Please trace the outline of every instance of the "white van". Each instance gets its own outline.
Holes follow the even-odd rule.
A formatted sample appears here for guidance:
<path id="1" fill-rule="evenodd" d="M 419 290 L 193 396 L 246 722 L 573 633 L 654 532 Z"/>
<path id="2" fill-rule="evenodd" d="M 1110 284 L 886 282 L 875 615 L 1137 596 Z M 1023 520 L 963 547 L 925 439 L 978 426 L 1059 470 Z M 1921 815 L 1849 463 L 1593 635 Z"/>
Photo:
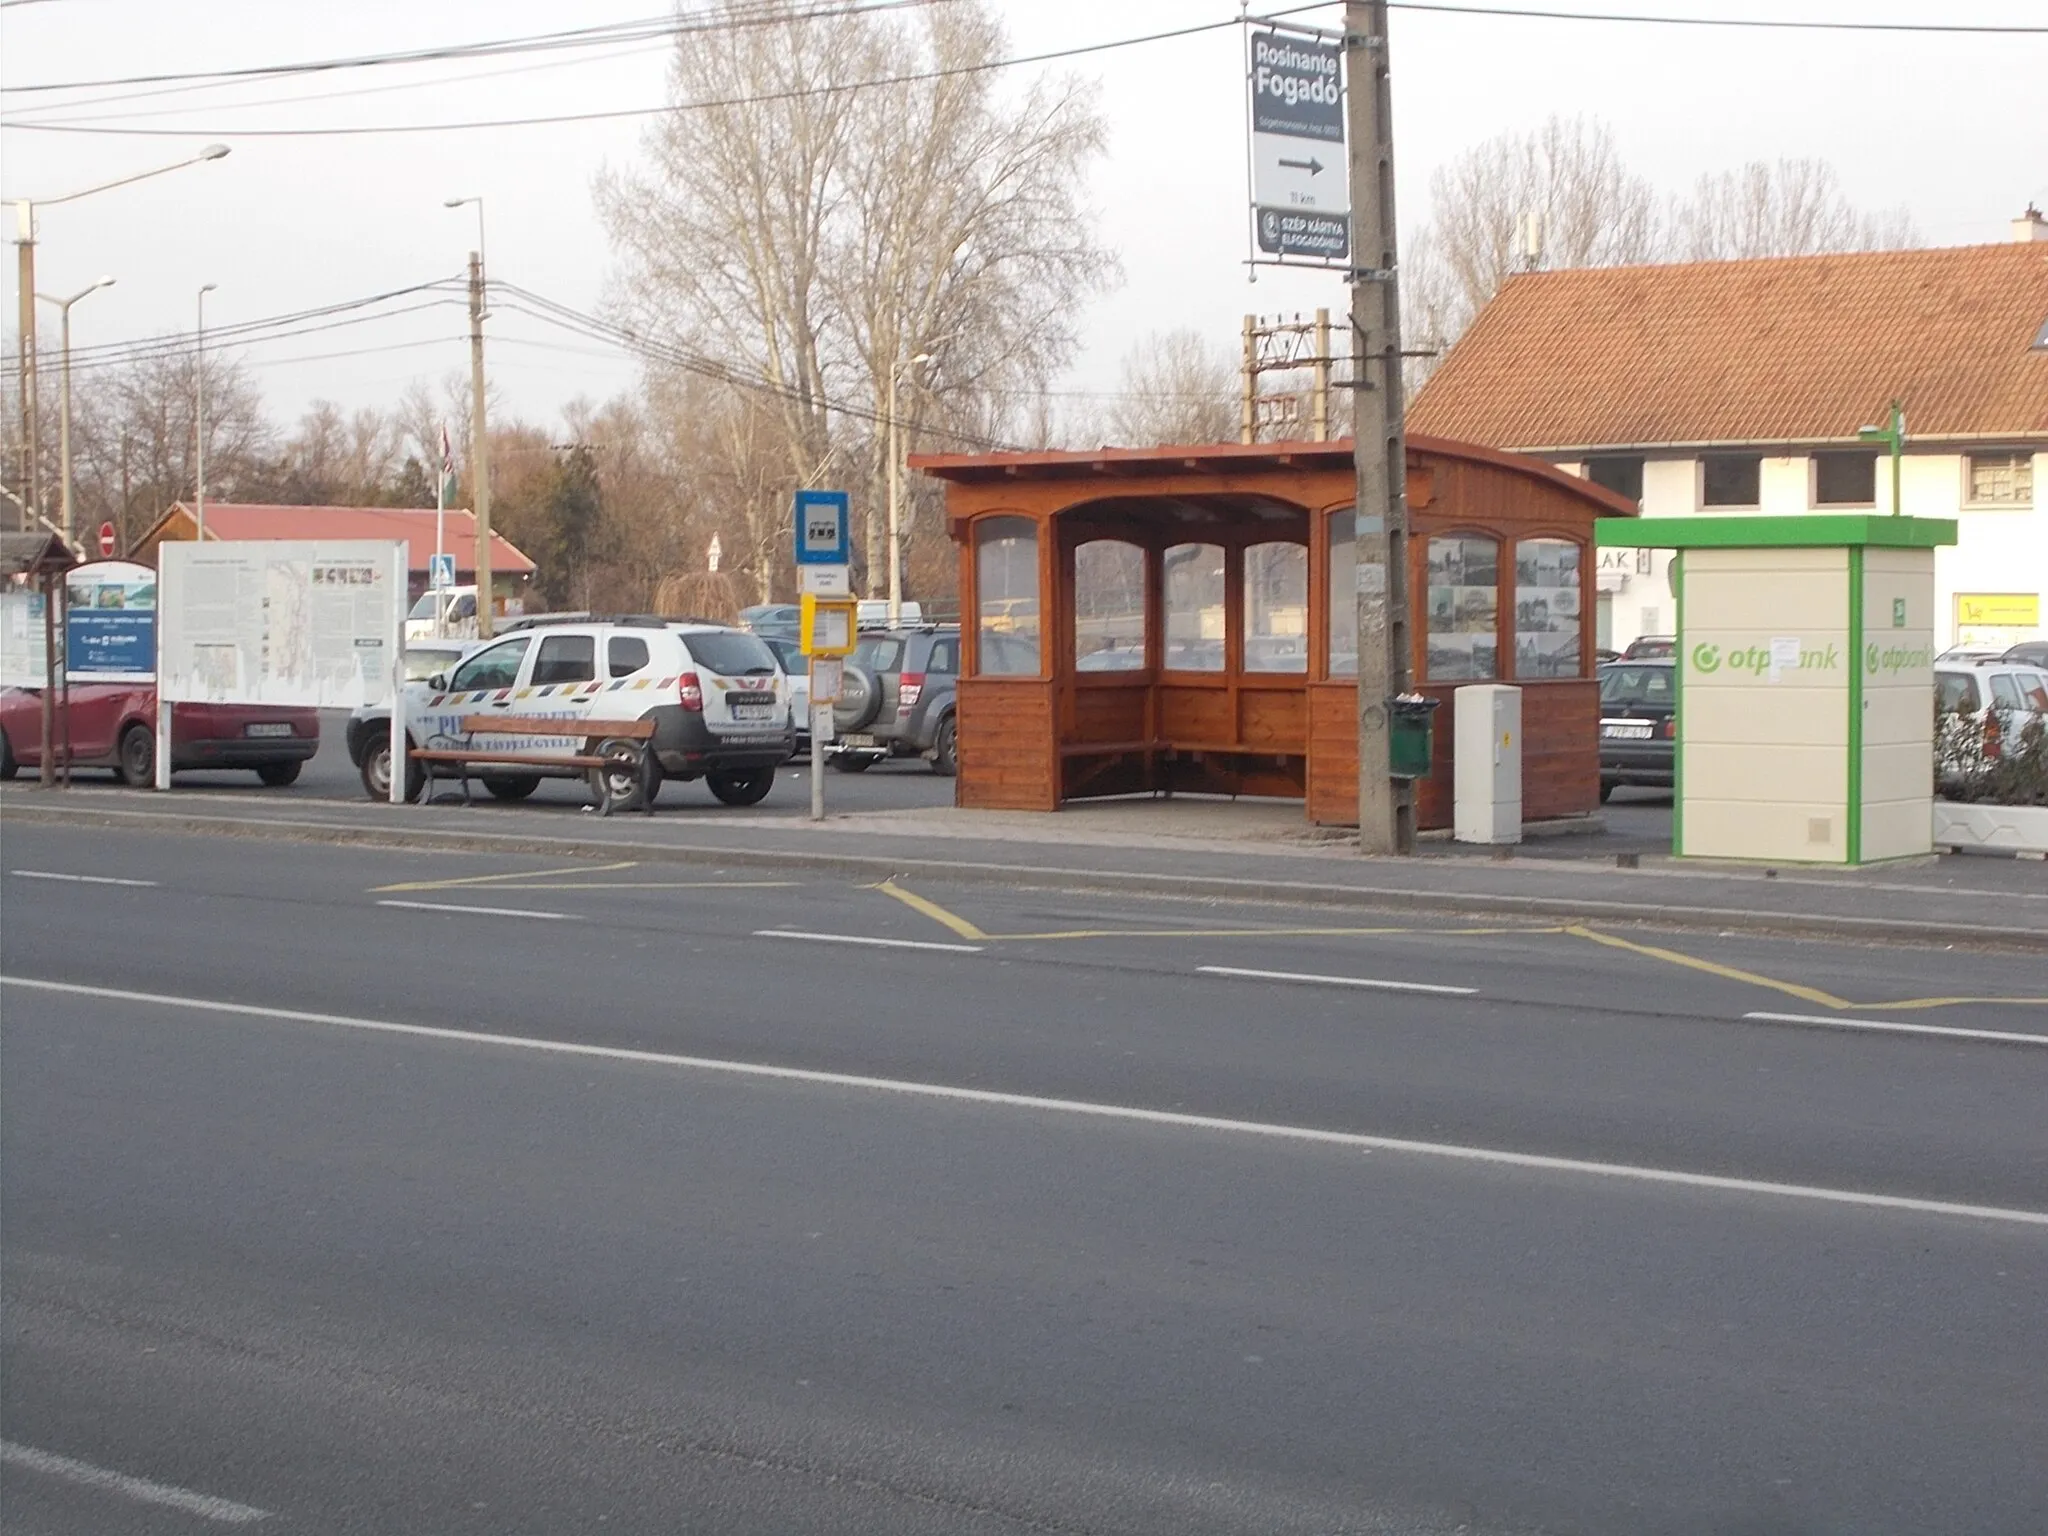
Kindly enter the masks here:
<path id="1" fill-rule="evenodd" d="M 715 798 L 734 806 L 756 805 L 771 789 L 776 770 L 794 751 L 788 682 L 771 650 L 756 636 L 723 626 L 645 621 L 536 625 L 478 647 L 447 672 L 407 685 L 407 735 L 414 747 L 430 750 L 485 745 L 463 733 L 462 720 L 477 715 L 655 721 L 654 751 L 662 776 L 687 780 L 703 777 Z M 547 776 L 580 777 L 585 773 L 566 761 L 583 750 L 577 737 L 490 735 L 490 749 L 565 759 L 562 769 L 478 764 L 473 775 L 500 799 L 523 799 Z M 349 725 L 348 747 L 371 799 L 389 798 L 389 710 L 359 710 Z M 411 765 L 407 798 L 415 798 L 425 789 L 425 765 Z"/>

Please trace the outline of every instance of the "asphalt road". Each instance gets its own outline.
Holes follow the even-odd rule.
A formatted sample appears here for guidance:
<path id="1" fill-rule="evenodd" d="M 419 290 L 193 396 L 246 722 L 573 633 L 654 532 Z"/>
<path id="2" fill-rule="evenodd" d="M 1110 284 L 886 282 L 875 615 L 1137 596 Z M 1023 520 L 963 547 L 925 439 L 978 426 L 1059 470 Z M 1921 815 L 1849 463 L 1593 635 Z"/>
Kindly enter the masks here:
<path id="1" fill-rule="evenodd" d="M 1524 928 L 980 888 L 881 889 L 652 865 L 618 867 L 10 826 L 0 867 L 0 1439 L 7 1529 L 43 1533 L 207 1530 L 242 1521 L 281 1531 L 2038 1532 L 2048 1500 L 2048 981 L 2026 957 Z"/>

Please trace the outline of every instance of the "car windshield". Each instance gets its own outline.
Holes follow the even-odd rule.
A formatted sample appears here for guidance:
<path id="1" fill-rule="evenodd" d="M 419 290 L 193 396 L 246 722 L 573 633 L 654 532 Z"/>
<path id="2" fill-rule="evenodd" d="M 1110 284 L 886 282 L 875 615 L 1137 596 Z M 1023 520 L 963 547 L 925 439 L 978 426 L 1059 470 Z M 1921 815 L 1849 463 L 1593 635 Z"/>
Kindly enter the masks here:
<path id="1" fill-rule="evenodd" d="M 408 681 L 419 682 L 448 671 L 460 660 L 462 652 L 460 647 L 426 649 L 408 648 L 404 653 L 405 676 Z"/>
<path id="2" fill-rule="evenodd" d="M 431 619 L 435 612 L 435 594 L 430 591 L 421 596 L 410 609 L 408 617 L 414 619 Z"/>
<path id="3" fill-rule="evenodd" d="M 687 648 L 698 664 L 717 674 L 729 676 L 767 675 L 780 671 L 774 655 L 760 638 L 738 631 L 707 631 L 689 634 L 684 637 Z"/>
<path id="4" fill-rule="evenodd" d="M 1668 705 L 1673 702 L 1672 669 L 1668 666 L 1633 666 L 1626 664 L 1611 664 L 1601 670 L 1600 697 L 1603 704 L 1635 704 Z"/>

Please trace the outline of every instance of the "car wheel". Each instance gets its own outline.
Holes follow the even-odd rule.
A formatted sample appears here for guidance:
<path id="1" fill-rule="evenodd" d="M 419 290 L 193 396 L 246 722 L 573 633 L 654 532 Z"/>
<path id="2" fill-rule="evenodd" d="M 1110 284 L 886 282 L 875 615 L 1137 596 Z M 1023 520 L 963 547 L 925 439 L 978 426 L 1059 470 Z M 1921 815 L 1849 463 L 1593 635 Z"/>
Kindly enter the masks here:
<path id="1" fill-rule="evenodd" d="M 882 703 L 882 689 L 876 675 L 866 668 L 849 661 L 843 666 L 839 698 L 832 707 L 836 731 L 842 734 L 863 730 L 879 716 Z"/>
<path id="2" fill-rule="evenodd" d="M 19 766 L 4 731 L 0 731 L 0 780 L 12 780 L 18 775 Z"/>
<path id="3" fill-rule="evenodd" d="M 531 796 L 539 788 L 540 778 L 532 776 L 510 778 L 484 778 L 482 782 L 486 790 L 493 798 L 503 801 L 521 801 Z"/>
<path id="4" fill-rule="evenodd" d="M 772 766 L 710 773 L 706 775 L 707 786 L 716 799 L 729 806 L 743 807 L 757 804 L 767 796 L 774 782 L 775 770 Z"/>
<path id="5" fill-rule="evenodd" d="M 1618 786 L 1614 783 L 1606 780 L 1602 780 L 1599 787 L 1599 801 L 1604 804 L 1608 802 L 1614 790 Z"/>
<path id="6" fill-rule="evenodd" d="M 360 768 L 360 777 L 368 796 L 374 801 L 388 801 L 391 784 L 391 758 L 389 734 L 388 729 L 372 740 L 365 752 Z M 408 802 L 417 802 L 425 790 L 426 772 L 424 765 L 408 760 L 404 795 Z M 412 745 L 408 736 L 408 748 Z"/>
<path id="7" fill-rule="evenodd" d="M 121 781 L 131 788 L 152 788 L 155 781 L 155 743 L 153 731 L 142 724 L 131 724 L 120 738 L 117 759 L 117 771 Z"/>
<path id="8" fill-rule="evenodd" d="M 261 782 L 267 787 L 284 787 L 293 784 L 300 776 L 303 765 L 300 760 L 284 761 L 260 765 L 256 771 Z"/>
<path id="9" fill-rule="evenodd" d="M 958 773 L 957 736 L 954 714 L 948 713 L 940 722 L 935 735 L 932 763 L 933 772 L 939 776 L 954 777 Z"/>
<path id="10" fill-rule="evenodd" d="M 589 777 L 591 792 L 601 806 L 608 803 L 614 810 L 643 808 L 659 793 L 662 771 L 658 757 L 648 756 L 645 767 L 647 777 L 643 787 L 641 743 L 620 739 L 608 739 L 599 743 L 593 755 L 611 760 L 611 766 L 591 770 Z"/>
<path id="11" fill-rule="evenodd" d="M 841 753 L 833 756 L 830 760 L 831 765 L 836 771 L 844 773 L 859 773 L 864 772 L 880 759 L 873 756 L 845 753 Z"/>

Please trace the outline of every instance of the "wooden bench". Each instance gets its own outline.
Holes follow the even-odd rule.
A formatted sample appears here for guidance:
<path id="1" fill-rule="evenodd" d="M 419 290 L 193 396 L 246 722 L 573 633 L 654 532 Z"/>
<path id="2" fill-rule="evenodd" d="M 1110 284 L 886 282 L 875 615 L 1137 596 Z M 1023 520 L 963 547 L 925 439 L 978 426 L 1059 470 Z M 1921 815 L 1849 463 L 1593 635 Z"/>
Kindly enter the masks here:
<path id="1" fill-rule="evenodd" d="M 638 797 L 639 808 L 649 815 L 653 813 L 655 757 L 653 743 L 656 727 L 652 720 L 603 720 L 507 715 L 470 715 L 460 721 L 462 731 L 469 736 L 558 737 L 582 740 L 585 749 L 572 755 L 549 755 L 476 746 L 457 748 L 414 748 L 408 756 L 427 765 L 431 779 L 435 762 L 455 765 L 465 804 L 471 803 L 471 767 L 486 765 L 549 768 L 568 766 L 586 769 L 600 814 L 607 816 L 620 804 Z M 622 766 L 633 770 L 634 793 L 622 796 L 613 792 L 613 777 Z"/>

